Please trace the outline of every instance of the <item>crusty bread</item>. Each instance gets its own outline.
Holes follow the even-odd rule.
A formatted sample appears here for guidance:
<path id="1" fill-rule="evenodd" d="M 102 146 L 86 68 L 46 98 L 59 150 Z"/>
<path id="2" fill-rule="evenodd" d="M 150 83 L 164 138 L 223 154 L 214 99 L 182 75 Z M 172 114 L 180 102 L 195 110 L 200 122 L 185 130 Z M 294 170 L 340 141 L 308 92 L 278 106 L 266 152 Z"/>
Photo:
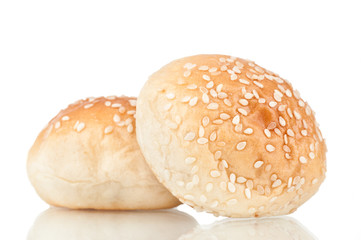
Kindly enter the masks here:
<path id="1" fill-rule="evenodd" d="M 222 55 L 198 55 L 173 61 L 153 74 L 145 84 L 138 97 L 137 110 L 137 139 L 146 160 L 160 181 L 180 200 L 199 210 L 204 210 L 219 215 L 237 217 L 265 216 L 287 214 L 293 212 L 316 192 L 324 179 L 326 170 L 325 143 L 315 120 L 314 114 L 309 105 L 301 99 L 298 92 L 294 90 L 288 81 L 248 60 Z"/>
<path id="2" fill-rule="evenodd" d="M 156 179 L 144 160 L 136 140 L 135 129 L 135 121 L 136 99 L 125 97 L 101 97 L 81 100 L 71 105 L 56 116 L 39 135 L 29 153 L 27 165 L 28 175 L 30 180 L 40 197 L 48 203 L 52 205 L 76 209 L 149 209 L 170 208 L 179 205 L 179 201 L 168 192 Z"/>

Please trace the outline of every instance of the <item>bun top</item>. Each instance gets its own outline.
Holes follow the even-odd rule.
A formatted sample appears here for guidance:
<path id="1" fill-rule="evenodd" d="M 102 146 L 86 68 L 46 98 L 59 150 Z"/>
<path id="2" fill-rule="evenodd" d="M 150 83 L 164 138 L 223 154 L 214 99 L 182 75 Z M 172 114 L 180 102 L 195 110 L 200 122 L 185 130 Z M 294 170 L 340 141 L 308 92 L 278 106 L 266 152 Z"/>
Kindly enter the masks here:
<path id="1" fill-rule="evenodd" d="M 276 197 L 283 192 L 299 191 L 299 195 L 309 190 L 304 199 L 309 198 L 317 189 L 324 177 L 326 147 L 310 106 L 300 96 L 299 92 L 293 89 L 288 81 L 250 61 L 224 55 L 197 55 L 173 61 L 152 75 L 142 90 L 138 99 L 138 130 L 138 141 L 147 160 L 158 175 L 162 175 L 159 164 L 148 158 L 144 138 L 152 135 L 151 130 L 142 129 L 143 121 L 164 123 L 167 128 L 163 130 L 163 137 L 170 135 L 178 139 L 168 147 L 174 149 L 177 144 L 185 149 L 182 154 L 178 152 L 182 167 L 178 166 L 180 172 L 188 165 L 192 168 L 206 169 L 205 173 L 195 173 L 184 179 L 176 174 L 173 175 L 174 182 L 185 181 L 183 187 L 165 183 L 172 193 L 191 205 L 215 212 L 221 210 L 228 211 L 226 201 L 231 204 L 244 199 L 252 200 L 256 196 Z M 198 187 L 201 193 L 197 193 L 194 186 L 187 190 L 187 181 L 194 179 L 203 179 L 205 186 L 196 181 Z M 213 190 L 217 184 L 223 192 L 214 195 Z M 174 172 L 175 168 L 169 168 L 170 173 Z M 239 211 L 238 215 L 246 216 Z M 145 109 L 150 108 L 152 113 Z M 212 201 L 214 207 L 210 207 Z M 170 163 L 165 165 L 176 165 Z M 164 150 L 163 155 L 167 154 Z M 255 211 L 252 207 L 251 212 Z"/>
<path id="2" fill-rule="evenodd" d="M 178 205 L 179 201 L 168 192 L 158 181 L 146 163 L 136 140 L 135 128 L 136 98 L 132 97 L 112 97 L 87 98 L 70 105 L 49 122 L 48 126 L 40 133 L 29 153 L 27 166 L 29 178 L 39 195 L 47 202 L 53 205 L 72 208 L 119 209 L 152 209 L 173 207 Z"/>

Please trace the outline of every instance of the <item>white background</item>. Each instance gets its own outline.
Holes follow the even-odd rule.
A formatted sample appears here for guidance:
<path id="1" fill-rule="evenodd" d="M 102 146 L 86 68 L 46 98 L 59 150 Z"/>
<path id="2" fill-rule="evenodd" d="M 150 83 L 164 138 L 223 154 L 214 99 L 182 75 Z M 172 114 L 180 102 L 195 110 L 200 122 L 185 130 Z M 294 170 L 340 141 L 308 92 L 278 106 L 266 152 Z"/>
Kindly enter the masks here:
<path id="1" fill-rule="evenodd" d="M 27 234 L 37 215 L 48 207 L 37 195 L 28 181 L 25 168 L 27 153 L 40 130 L 58 111 L 77 99 L 92 96 L 127 94 L 136 96 L 149 75 L 173 59 L 201 53 L 213 53 L 228 54 L 253 60 L 262 66 L 279 74 L 293 83 L 316 112 L 316 116 L 328 146 L 328 167 L 327 178 L 316 195 L 291 216 L 296 219 L 319 239 L 361 239 L 360 215 L 361 211 L 360 177 L 361 159 L 359 152 L 361 147 L 360 113 L 361 109 L 360 91 L 361 47 L 361 18 L 359 1 L 279 1 L 275 0 L 259 1 L 143 1 L 37 1 L 0 0 L 0 132 L 0 182 L 1 196 L 0 201 L 1 239 L 26 239 Z M 179 208 L 189 213 L 201 224 L 208 224 L 220 220 L 204 213 L 200 214 L 185 206 Z"/>

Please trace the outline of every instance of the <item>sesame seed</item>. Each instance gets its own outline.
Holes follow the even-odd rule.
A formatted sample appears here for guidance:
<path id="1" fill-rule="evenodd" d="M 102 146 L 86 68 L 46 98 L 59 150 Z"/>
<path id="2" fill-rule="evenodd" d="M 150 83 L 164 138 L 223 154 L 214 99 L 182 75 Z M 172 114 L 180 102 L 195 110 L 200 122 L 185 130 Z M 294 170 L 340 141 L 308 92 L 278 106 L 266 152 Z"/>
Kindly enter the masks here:
<path id="1" fill-rule="evenodd" d="M 173 93 L 169 93 L 167 94 L 166 95 L 167 99 L 171 100 L 175 98 L 175 94 Z"/>
<path id="2" fill-rule="evenodd" d="M 238 177 L 237 180 L 238 183 L 244 183 L 248 180 L 246 178 L 242 177 Z"/>
<path id="3" fill-rule="evenodd" d="M 292 97 L 292 93 L 288 88 L 285 92 L 285 93 L 288 97 Z"/>
<path id="4" fill-rule="evenodd" d="M 80 132 L 84 129 L 85 125 L 83 122 L 76 122 L 79 123 L 75 125 L 77 125 L 76 128 L 77 132 Z"/>
<path id="5" fill-rule="evenodd" d="M 113 121 L 117 123 L 120 122 L 120 116 L 117 114 L 116 113 L 113 117 Z"/>
<path id="6" fill-rule="evenodd" d="M 306 108 L 306 113 L 308 116 L 311 115 L 312 111 L 310 107 L 307 105 Z"/>
<path id="7" fill-rule="evenodd" d="M 318 179 L 316 178 L 312 180 L 312 184 L 316 184 L 318 181 Z"/>
<path id="8" fill-rule="evenodd" d="M 223 159 L 221 162 L 224 167 L 224 168 L 228 168 L 229 166 L 226 160 Z"/>
<path id="9" fill-rule="evenodd" d="M 121 107 L 117 110 L 121 113 L 125 113 L 126 110 L 125 107 L 121 106 L 123 107 Z"/>
<path id="10" fill-rule="evenodd" d="M 210 81 L 210 77 L 208 75 L 204 74 L 202 77 L 204 80 L 209 81 Z"/>
<path id="11" fill-rule="evenodd" d="M 282 101 L 282 97 L 283 95 L 279 90 L 275 89 L 274 92 L 274 98 L 277 102 L 281 102 Z"/>
<path id="12" fill-rule="evenodd" d="M 188 70 L 184 72 L 183 76 L 185 77 L 189 77 L 191 75 L 191 71 Z"/>
<path id="13" fill-rule="evenodd" d="M 62 119 L 62 121 L 67 121 L 71 118 L 68 116 L 63 116 Z"/>
<path id="14" fill-rule="evenodd" d="M 294 96 L 298 99 L 300 98 L 300 94 L 298 90 L 294 90 L 293 92 Z"/>
<path id="15" fill-rule="evenodd" d="M 185 194 L 184 199 L 189 200 L 194 200 L 194 196 L 192 195 L 186 195 Z"/>
<path id="16" fill-rule="evenodd" d="M 311 151 L 314 151 L 315 150 L 315 146 L 312 142 L 309 147 Z"/>
<path id="17" fill-rule="evenodd" d="M 290 108 L 287 109 L 287 113 L 291 119 L 293 116 L 292 112 Z"/>
<path id="18" fill-rule="evenodd" d="M 295 119 L 299 119 L 297 120 L 301 119 L 301 115 L 295 110 L 293 112 L 295 117 L 297 118 Z"/>
<path id="19" fill-rule="evenodd" d="M 217 98 L 217 92 L 213 89 L 210 90 L 210 95 L 215 98 Z"/>
<path id="20" fill-rule="evenodd" d="M 209 69 L 209 67 L 204 65 L 202 67 L 201 65 L 198 69 L 202 71 L 205 71 Z"/>
<path id="21" fill-rule="evenodd" d="M 289 146 L 285 145 L 283 145 L 283 150 L 288 153 L 292 151 L 291 150 Z"/>
<path id="22" fill-rule="evenodd" d="M 129 133 L 133 132 L 133 130 L 134 128 L 132 124 L 130 124 L 127 126 L 127 130 Z"/>
<path id="23" fill-rule="evenodd" d="M 239 79 L 238 81 L 243 84 L 248 85 L 250 84 L 249 81 L 243 79 Z"/>
<path id="24" fill-rule="evenodd" d="M 304 136 L 307 136 L 307 130 L 301 130 L 301 134 Z"/>
<path id="25" fill-rule="evenodd" d="M 301 156 L 299 157 L 299 161 L 303 164 L 307 163 L 307 159 L 305 157 Z"/>
<path id="26" fill-rule="evenodd" d="M 260 103 L 265 103 L 267 101 L 263 98 L 261 98 L 257 101 Z"/>
<path id="27" fill-rule="evenodd" d="M 218 94 L 218 98 L 221 99 L 227 98 L 228 96 L 228 94 L 224 92 L 219 92 Z"/>
<path id="28" fill-rule="evenodd" d="M 254 133 L 253 132 L 253 129 L 252 128 L 248 128 L 244 130 L 244 133 L 249 135 L 250 134 Z"/>
<path id="29" fill-rule="evenodd" d="M 245 196 L 248 198 L 246 199 L 251 199 L 251 193 L 250 189 L 246 188 L 245 191 Z"/>
<path id="30" fill-rule="evenodd" d="M 309 128 L 308 127 L 307 123 L 303 118 L 302 122 L 305 129 Z"/>
<path id="31" fill-rule="evenodd" d="M 272 174 L 270 179 L 272 180 L 270 181 L 274 181 L 277 180 L 277 174 Z"/>
<path id="32" fill-rule="evenodd" d="M 233 183 L 235 183 L 236 179 L 236 175 L 233 173 L 231 173 L 230 176 L 230 181 Z"/>
<path id="33" fill-rule="evenodd" d="M 197 141 L 199 144 L 204 144 L 208 143 L 208 139 L 206 138 L 198 138 Z"/>
<path id="34" fill-rule="evenodd" d="M 247 116 L 248 114 L 246 110 L 241 108 L 238 108 L 237 111 L 242 114 L 242 115 Z"/>
<path id="35" fill-rule="evenodd" d="M 205 103 L 209 103 L 209 99 L 208 95 L 209 94 L 203 93 L 202 97 L 202 101 Z"/>
<path id="36" fill-rule="evenodd" d="M 228 190 L 233 193 L 236 191 L 236 188 L 234 184 L 230 182 L 228 182 Z"/>
<path id="37" fill-rule="evenodd" d="M 244 149 L 245 148 L 247 143 L 244 141 L 243 142 L 239 142 L 236 146 L 236 149 L 240 151 Z"/>
<path id="38" fill-rule="evenodd" d="M 269 106 L 271 107 L 275 107 L 277 104 L 278 103 L 274 101 L 270 101 L 272 102 L 269 102 Z"/>
<path id="39" fill-rule="evenodd" d="M 200 201 L 203 203 L 205 203 L 207 201 L 207 197 L 202 194 L 200 197 Z"/>
<path id="40" fill-rule="evenodd" d="M 266 137 L 270 138 L 271 137 L 271 133 L 268 129 L 264 129 L 264 134 L 265 132 Z"/>
<path id="41" fill-rule="evenodd" d="M 185 163 L 188 165 L 189 165 L 195 162 L 196 160 L 196 158 L 194 157 L 188 157 L 185 159 Z"/>
<path id="42" fill-rule="evenodd" d="M 207 83 L 206 88 L 212 88 L 214 86 L 214 82 L 212 81 L 211 81 Z"/>
<path id="43" fill-rule="evenodd" d="M 222 71 L 226 71 L 227 70 L 227 66 L 226 65 L 222 65 L 220 69 Z"/>
<path id="44" fill-rule="evenodd" d="M 134 110 L 130 110 L 126 112 L 128 113 L 126 114 L 131 115 L 133 115 L 137 112 Z"/>
<path id="45" fill-rule="evenodd" d="M 188 69 L 192 69 L 192 68 L 196 67 L 196 64 L 188 63 L 187 62 L 184 66 L 184 68 Z"/>
<path id="46" fill-rule="evenodd" d="M 95 104 L 86 104 L 84 107 L 84 109 L 86 109 L 90 108 Z"/>
<path id="47" fill-rule="evenodd" d="M 288 144 L 288 137 L 285 133 L 284 135 L 284 140 L 285 144 Z"/>
<path id="48" fill-rule="evenodd" d="M 256 161 L 254 164 L 254 166 L 256 169 L 261 167 L 264 163 L 263 161 Z"/>
<path id="49" fill-rule="evenodd" d="M 257 185 L 257 192 L 261 195 L 263 195 L 265 192 L 264 187 L 261 185 Z"/>
<path id="50" fill-rule="evenodd" d="M 253 94 L 251 93 L 247 93 L 243 96 L 247 99 L 249 99 L 253 98 Z"/>
<path id="51" fill-rule="evenodd" d="M 128 100 L 130 105 L 134 107 L 137 105 L 137 100 L 135 99 L 130 99 Z"/>
<path id="52" fill-rule="evenodd" d="M 231 74 L 230 79 L 233 81 L 237 79 L 237 75 L 235 74 Z"/>
<path id="53" fill-rule="evenodd" d="M 281 105 L 278 107 L 278 111 L 285 111 L 285 110 L 287 106 L 288 105 Z"/>
<path id="54" fill-rule="evenodd" d="M 275 122 L 271 122 L 271 124 L 270 122 L 267 128 L 267 129 L 271 130 L 275 128 L 277 125 Z"/>
<path id="55" fill-rule="evenodd" d="M 305 104 L 301 99 L 300 101 L 299 99 L 298 104 L 300 107 L 304 107 L 305 105 Z"/>
<path id="56" fill-rule="evenodd" d="M 313 159 L 315 158 L 315 156 L 314 152 L 310 152 L 309 155 L 310 158 Z"/>
<path id="57" fill-rule="evenodd" d="M 198 98 L 199 97 L 194 97 L 189 101 L 189 105 L 191 106 L 195 106 L 197 104 Z"/>
<path id="58" fill-rule="evenodd" d="M 273 145 L 269 144 L 266 145 L 266 149 L 268 152 L 272 152 L 276 149 L 275 148 Z"/>
<path id="59" fill-rule="evenodd" d="M 253 91 L 252 89 L 253 95 L 254 95 L 256 99 L 259 99 L 259 95 L 257 91 L 254 89 Z"/>
<path id="60" fill-rule="evenodd" d="M 232 123 L 236 125 L 237 124 L 239 124 L 240 120 L 240 119 L 239 115 L 237 115 L 232 119 Z"/>
<path id="61" fill-rule="evenodd" d="M 197 85 L 195 84 L 191 84 L 187 86 L 187 88 L 193 90 L 197 88 Z"/>
<path id="62" fill-rule="evenodd" d="M 204 137 L 205 131 L 202 125 L 201 127 L 200 125 L 198 133 L 199 137 Z"/>
<path id="63" fill-rule="evenodd" d="M 199 176 L 198 175 L 194 175 L 192 179 L 192 183 L 195 185 L 197 185 L 199 182 Z"/>
<path id="64" fill-rule="evenodd" d="M 116 108 L 122 107 L 122 104 L 118 103 L 113 103 L 111 106 L 111 107 Z"/>
<path id="65" fill-rule="evenodd" d="M 281 116 L 280 115 L 279 120 L 280 125 L 284 127 L 285 125 L 286 127 L 286 122 L 284 118 Z"/>
<path id="66" fill-rule="evenodd" d="M 226 120 L 230 118 L 230 115 L 225 113 L 221 113 L 220 116 L 220 117 L 222 120 Z"/>
<path id="67" fill-rule="evenodd" d="M 229 99 L 225 99 L 222 101 L 226 104 L 224 105 L 231 106 L 232 106 L 232 104 Z"/>
<path id="68" fill-rule="evenodd" d="M 241 132 L 242 130 L 242 124 L 237 124 L 235 127 L 235 131 L 237 132 Z"/>
<path id="69" fill-rule="evenodd" d="M 113 126 L 108 126 L 104 129 L 104 133 L 107 134 L 112 132 L 113 130 Z"/>
<path id="70" fill-rule="evenodd" d="M 289 129 L 288 128 L 287 133 L 290 137 L 294 137 L 295 134 L 294 134 L 293 130 Z"/>
<path id="71" fill-rule="evenodd" d="M 209 117 L 205 116 L 202 120 L 202 124 L 205 128 L 209 123 Z"/>
<path id="72" fill-rule="evenodd" d="M 219 171 L 217 170 L 214 170 L 210 171 L 211 178 L 212 177 L 214 177 L 215 178 L 220 176 L 221 175 Z"/>
<path id="73" fill-rule="evenodd" d="M 245 99 L 240 99 L 239 102 L 241 105 L 246 106 L 248 105 L 248 101 Z"/>
<path id="74" fill-rule="evenodd" d="M 211 203 L 210 207 L 213 208 L 214 208 L 218 206 L 218 201 L 213 201 L 215 202 Z"/>
<path id="75" fill-rule="evenodd" d="M 200 167 L 196 165 L 194 166 L 193 166 L 191 170 L 191 174 L 194 174 L 198 172 L 199 168 Z"/>
<path id="76" fill-rule="evenodd" d="M 228 206 L 229 205 L 233 205 L 237 204 L 237 199 L 231 199 L 226 202 Z"/>
<path id="77" fill-rule="evenodd" d="M 54 128 L 55 126 L 55 130 L 56 129 L 60 128 L 61 124 L 58 120 L 55 124 Z"/>
<path id="78" fill-rule="evenodd" d="M 216 160 L 220 159 L 222 153 L 220 152 L 222 151 L 217 150 L 219 151 L 217 151 L 214 153 L 215 159 Z"/>
<path id="79" fill-rule="evenodd" d="M 182 181 L 177 181 L 176 184 L 181 187 L 184 186 L 184 182 Z"/>
<path id="80" fill-rule="evenodd" d="M 211 192 L 213 188 L 213 184 L 211 183 L 207 183 L 206 188 L 206 192 Z"/>
<path id="81" fill-rule="evenodd" d="M 264 88 L 264 85 L 257 81 L 253 81 L 254 84 L 261 88 Z"/>
<path id="82" fill-rule="evenodd" d="M 269 164 L 265 167 L 265 171 L 268 172 L 271 170 L 272 166 L 273 165 Z"/>
<path id="83" fill-rule="evenodd" d="M 211 133 L 210 137 L 210 141 L 212 141 L 212 142 L 216 140 L 217 136 L 217 135 L 216 131 L 215 131 Z"/>
<path id="84" fill-rule="evenodd" d="M 252 189 L 253 189 L 253 181 L 251 180 L 247 180 L 246 185 L 247 188 Z"/>
<path id="85" fill-rule="evenodd" d="M 190 101 L 189 100 L 191 99 L 191 96 L 186 96 L 182 98 L 181 101 L 181 102 L 185 103 Z"/>
<path id="86" fill-rule="evenodd" d="M 274 202 L 277 198 L 278 197 L 274 197 L 270 199 L 270 202 Z"/>
<path id="87" fill-rule="evenodd" d="M 168 111 L 172 106 L 172 104 L 171 103 L 167 103 L 169 104 L 164 105 L 163 109 L 165 110 L 163 111 Z"/>
<path id="88" fill-rule="evenodd" d="M 272 188 L 275 188 L 281 185 L 281 183 L 282 183 L 280 179 L 278 179 L 274 181 L 272 185 Z"/>
<path id="89" fill-rule="evenodd" d="M 216 103 L 210 103 L 209 105 L 208 103 L 207 109 L 211 110 L 215 110 L 218 109 L 218 104 Z"/>
<path id="90" fill-rule="evenodd" d="M 217 70 L 217 68 L 215 67 L 213 67 L 209 69 L 209 71 L 210 73 L 218 71 Z"/>

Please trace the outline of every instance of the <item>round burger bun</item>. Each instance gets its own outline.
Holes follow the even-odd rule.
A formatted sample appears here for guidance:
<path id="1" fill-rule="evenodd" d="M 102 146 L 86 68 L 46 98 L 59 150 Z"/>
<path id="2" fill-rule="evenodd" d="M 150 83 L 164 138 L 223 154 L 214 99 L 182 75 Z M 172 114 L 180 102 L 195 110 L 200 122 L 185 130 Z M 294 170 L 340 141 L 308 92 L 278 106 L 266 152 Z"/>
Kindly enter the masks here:
<path id="1" fill-rule="evenodd" d="M 137 139 L 146 160 L 160 181 L 177 197 L 183 202 L 201 211 L 211 212 L 217 215 L 233 217 L 256 217 L 288 214 L 293 212 L 316 192 L 325 177 L 326 167 L 326 146 L 313 113 L 310 107 L 288 81 L 250 61 L 225 55 L 197 55 L 176 60 L 166 65 L 152 75 L 141 90 L 137 104 Z"/>
<path id="2" fill-rule="evenodd" d="M 27 170 L 30 181 L 41 198 L 51 205 L 76 209 L 107 209 L 111 210 L 118 209 L 128 210 L 135 209 L 150 209 L 173 208 L 181 203 L 162 185 L 157 180 L 146 163 L 136 140 L 135 127 L 136 98 L 122 97 L 101 97 L 82 100 L 70 105 L 51 120 L 38 136 L 28 155 Z"/>

